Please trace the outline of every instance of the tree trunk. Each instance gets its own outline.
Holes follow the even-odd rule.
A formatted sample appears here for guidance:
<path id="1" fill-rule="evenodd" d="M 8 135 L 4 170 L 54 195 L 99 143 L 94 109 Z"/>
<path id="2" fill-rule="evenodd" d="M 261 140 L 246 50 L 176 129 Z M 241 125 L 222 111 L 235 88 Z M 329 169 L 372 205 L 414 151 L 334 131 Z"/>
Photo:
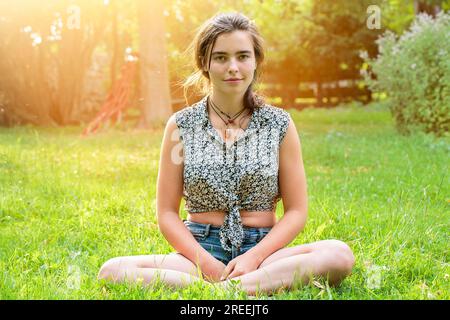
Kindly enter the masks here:
<path id="1" fill-rule="evenodd" d="M 420 13 L 426 13 L 434 17 L 435 17 L 440 10 L 440 6 L 437 4 L 430 4 L 426 2 L 419 0 L 414 0 L 414 9 L 415 15 L 418 15 Z"/>
<path id="2" fill-rule="evenodd" d="M 112 20 L 112 56 L 110 70 L 111 71 L 110 75 L 111 79 L 111 87 L 114 87 L 114 84 L 116 80 L 116 73 L 119 60 L 123 55 L 123 52 L 119 52 L 118 30 L 117 26 L 118 22 L 118 18 L 117 5 L 116 0 L 113 0 L 112 2 L 111 0 Z"/>
<path id="3" fill-rule="evenodd" d="M 323 91 L 321 79 L 316 82 L 317 88 L 316 96 L 317 98 L 316 107 L 320 107 L 319 108 L 323 106 L 322 104 L 323 102 Z"/>
<path id="4" fill-rule="evenodd" d="M 138 0 L 140 43 L 140 68 L 141 118 L 138 126 L 148 128 L 166 122 L 172 113 L 170 93 L 170 89 L 167 57 L 165 45 L 165 29 L 162 0 L 156 0 L 152 1 L 144 0 Z"/>

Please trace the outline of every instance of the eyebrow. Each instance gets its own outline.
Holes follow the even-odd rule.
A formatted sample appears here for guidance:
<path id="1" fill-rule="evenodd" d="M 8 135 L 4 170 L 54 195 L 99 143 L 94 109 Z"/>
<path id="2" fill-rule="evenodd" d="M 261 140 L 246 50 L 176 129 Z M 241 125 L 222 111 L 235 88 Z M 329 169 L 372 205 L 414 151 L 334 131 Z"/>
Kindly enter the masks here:
<path id="1" fill-rule="evenodd" d="M 217 55 L 221 54 L 225 55 L 229 54 L 226 52 L 220 51 L 216 51 L 211 54 L 213 55 Z M 251 51 L 243 50 L 245 51 L 240 51 L 236 52 L 237 54 L 248 53 L 246 54 L 251 54 Z"/>

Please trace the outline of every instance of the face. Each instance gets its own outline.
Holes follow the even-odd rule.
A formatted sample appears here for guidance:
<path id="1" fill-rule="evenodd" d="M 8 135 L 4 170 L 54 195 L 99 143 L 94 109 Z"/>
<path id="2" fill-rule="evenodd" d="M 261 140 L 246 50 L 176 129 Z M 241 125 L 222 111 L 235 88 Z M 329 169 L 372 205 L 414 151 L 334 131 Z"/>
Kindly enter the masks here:
<path id="1" fill-rule="evenodd" d="M 253 80 L 256 63 L 251 35 L 245 31 L 232 31 L 234 32 L 219 35 L 213 47 L 209 72 L 210 79 L 214 89 L 226 93 L 244 93 Z M 240 80 L 237 81 L 226 81 L 233 78 Z"/>

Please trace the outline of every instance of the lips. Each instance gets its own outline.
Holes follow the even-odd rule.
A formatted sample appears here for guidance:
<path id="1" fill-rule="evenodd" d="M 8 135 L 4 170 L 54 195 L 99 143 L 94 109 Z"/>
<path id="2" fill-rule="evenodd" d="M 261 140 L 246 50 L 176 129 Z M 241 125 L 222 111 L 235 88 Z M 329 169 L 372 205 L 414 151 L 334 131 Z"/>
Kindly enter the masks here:
<path id="1" fill-rule="evenodd" d="M 223 81 L 227 81 L 232 82 L 235 81 L 239 81 L 243 79 L 233 78 L 231 79 L 227 79 Z"/>

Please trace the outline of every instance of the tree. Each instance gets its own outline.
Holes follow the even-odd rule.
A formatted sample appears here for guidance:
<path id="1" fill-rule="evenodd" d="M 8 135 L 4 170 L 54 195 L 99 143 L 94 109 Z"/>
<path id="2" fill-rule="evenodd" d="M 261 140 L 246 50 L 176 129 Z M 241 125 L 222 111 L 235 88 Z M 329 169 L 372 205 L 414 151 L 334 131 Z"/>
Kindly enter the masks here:
<path id="1" fill-rule="evenodd" d="M 287 18 L 302 22 L 295 28 L 291 28 L 290 34 L 286 32 L 284 39 L 289 41 L 284 44 L 285 51 L 276 51 L 280 57 L 270 71 L 270 79 L 283 84 L 283 103 L 294 105 L 294 100 L 298 95 L 298 85 L 302 82 L 315 82 L 317 86 L 317 96 L 318 104 L 321 104 L 322 94 L 322 83 L 344 79 L 358 79 L 362 61 L 358 53 L 363 49 L 375 53 L 376 49 L 375 40 L 383 30 L 368 30 L 366 23 L 368 5 L 379 3 L 381 1 L 363 0 L 318 0 L 312 2 L 307 6 L 296 1 L 289 1 L 291 15 Z"/>
<path id="2" fill-rule="evenodd" d="M 30 0 L 20 2 L 14 5 L 0 3 L 0 11 L 2 16 L 0 20 L 0 58 L 0 90 L 6 97 L 3 120 L 7 125 L 29 123 L 40 125 L 64 125 L 79 122 L 82 109 L 83 86 L 86 72 L 92 62 L 92 55 L 102 36 L 107 22 L 107 15 L 96 16 L 105 9 L 105 5 L 100 1 L 79 0 L 74 4 L 68 0 L 53 2 L 38 3 Z"/>
<path id="3" fill-rule="evenodd" d="M 416 15 L 420 13 L 426 13 L 434 17 L 435 17 L 440 10 L 441 10 L 442 0 L 414 0 L 414 11 Z"/>
<path id="4" fill-rule="evenodd" d="M 138 0 L 140 40 L 140 78 L 141 110 L 142 112 L 139 127 L 149 127 L 165 121 L 169 118 L 172 112 L 169 81 L 167 55 L 165 45 L 165 26 L 162 1 L 156 1 Z"/>

